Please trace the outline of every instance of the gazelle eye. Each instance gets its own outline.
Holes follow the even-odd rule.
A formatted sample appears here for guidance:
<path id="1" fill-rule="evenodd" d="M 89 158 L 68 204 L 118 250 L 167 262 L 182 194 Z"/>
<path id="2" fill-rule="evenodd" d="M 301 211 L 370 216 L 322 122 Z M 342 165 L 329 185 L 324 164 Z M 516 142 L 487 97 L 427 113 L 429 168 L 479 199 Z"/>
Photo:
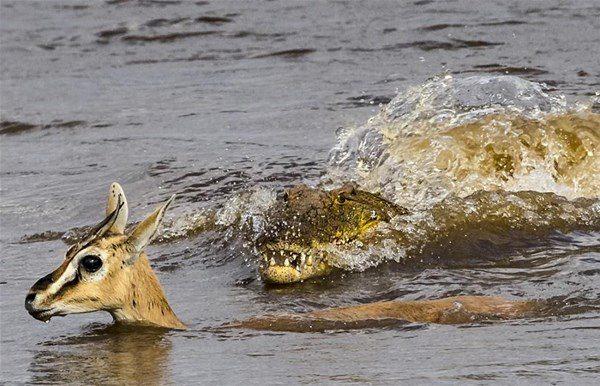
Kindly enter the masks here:
<path id="1" fill-rule="evenodd" d="M 87 271 L 91 273 L 97 271 L 102 265 L 102 260 L 98 257 L 93 255 L 89 255 L 87 256 L 86 256 L 81 260 L 80 265 Z"/>

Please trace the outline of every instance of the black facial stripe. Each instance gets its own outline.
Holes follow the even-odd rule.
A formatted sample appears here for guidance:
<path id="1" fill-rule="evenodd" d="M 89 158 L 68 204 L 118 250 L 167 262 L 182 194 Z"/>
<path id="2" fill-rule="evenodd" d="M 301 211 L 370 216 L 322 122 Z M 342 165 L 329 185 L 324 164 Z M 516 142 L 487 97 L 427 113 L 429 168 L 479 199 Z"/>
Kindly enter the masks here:
<path id="1" fill-rule="evenodd" d="M 80 252 L 84 249 L 90 246 L 94 240 L 90 240 L 85 243 L 86 244 L 81 244 L 79 243 L 72 246 L 71 246 L 67 252 L 67 256 L 66 254 L 67 259 L 71 260 Z"/>
<path id="2" fill-rule="evenodd" d="M 63 285 L 53 296 L 54 298 L 58 298 L 60 296 L 68 289 L 78 284 L 80 280 L 79 273 L 77 273 L 74 278 L 70 281 L 63 284 Z"/>
<path id="3" fill-rule="evenodd" d="M 46 290 L 53 282 L 53 273 L 51 273 L 41 278 L 37 281 L 35 283 L 32 287 L 31 290 L 36 292 L 40 292 Z"/>

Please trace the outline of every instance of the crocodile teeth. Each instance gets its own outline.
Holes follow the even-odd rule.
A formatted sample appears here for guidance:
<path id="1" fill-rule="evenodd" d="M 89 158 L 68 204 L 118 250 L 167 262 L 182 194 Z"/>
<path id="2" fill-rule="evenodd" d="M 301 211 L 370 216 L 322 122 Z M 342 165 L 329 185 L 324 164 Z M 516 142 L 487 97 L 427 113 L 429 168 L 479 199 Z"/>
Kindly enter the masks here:
<path id="1" fill-rule="evenodd" d="M 289 259 L 287 257 L 284 261 L 284 265 L 285 267 L 289 267 L 290 265 Z"/>
<path id="2" fill-rule="evenodd" d="M 309 255 L 306 261 L 306 263 L 308 266 L 312 266 L 313 264 L 313 257 Z"/>
<path id="3" fill-rule="evenodd" d="M 274 266 L 276 263 L 274 258 L 271 258 L 269 264 L 270 266 Z"/>
<path id="4" fill-rule="evenodd" d="M 300 258 L 300 265 L 304 266 L 305 265 L 306 257 L 305 253 L 301 253 Z"/>

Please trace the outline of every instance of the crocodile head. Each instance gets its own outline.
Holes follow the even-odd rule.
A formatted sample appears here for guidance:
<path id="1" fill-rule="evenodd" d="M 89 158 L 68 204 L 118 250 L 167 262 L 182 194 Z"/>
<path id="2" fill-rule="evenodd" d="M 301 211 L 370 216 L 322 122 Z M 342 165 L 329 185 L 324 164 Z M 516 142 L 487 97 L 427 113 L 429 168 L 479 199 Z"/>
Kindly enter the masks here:
<path id="1" fill-rule="evenodd" d="M 333 246 L 350 242 L 359 243 L 367 243 L 375 228 L 381 222 L 388 222 L 393 216 L 407 213 L 404 209 L 376 195 L 358 189 L 356 184 L 348 183 L 340 188 L 328 191 L 303 185 L 298 185 L 286 190 L 268 214 L 264 233 L 257 241 L 257 247 L 261 257 L 259 272 L 262 278 L 266 282 L 283 284 L 297 282 L 330 273 L 334 268 L 331 262 L 334 256 L 331 251 Z"/>

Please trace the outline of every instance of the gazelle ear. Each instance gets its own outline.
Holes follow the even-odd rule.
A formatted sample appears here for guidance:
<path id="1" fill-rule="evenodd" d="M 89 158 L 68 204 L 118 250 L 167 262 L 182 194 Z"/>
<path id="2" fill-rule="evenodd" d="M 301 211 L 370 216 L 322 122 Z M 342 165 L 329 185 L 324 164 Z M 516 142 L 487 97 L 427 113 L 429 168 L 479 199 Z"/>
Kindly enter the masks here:
<path id="1" fill-rule="evenodd" d="M 113 211 L 105 217 L 105 219 L 95 226 L 91 228 L 84 238 L 78 243 L 78 247 L 72 250 L 79 250 L 83 246 L 95 239 L 104 236 L 113 226 L 115 222 L 118 218 L 119 214 L 123 207 L 123 203 L 119 201 L 114 211 Z"/>
<path id="2" fill-rule="evenodd" d="M 149 216 L 144 220 L 138 224 L 131 234 L 128 239 L 128 243 L 134 247 L 136 254 L 138 254 L 148 245 L 162 221 L 165 212 L 176 196 L 174 195 L 157 209 Z"/>
<path id="3" fill-rule="evenodd" d="M 123 190 L 121 186 L 117 183 L 113 182 L 110 187 L 108 197 L 106 211 L 107 216 L 118 208 L 119 204 L 121 207 L 116 218 L 111 226 L 108 230 L 112 233 L 119 234 L 123 234 L 124 232 L 128 217 L 128 206 L 126 198 Z"/>

